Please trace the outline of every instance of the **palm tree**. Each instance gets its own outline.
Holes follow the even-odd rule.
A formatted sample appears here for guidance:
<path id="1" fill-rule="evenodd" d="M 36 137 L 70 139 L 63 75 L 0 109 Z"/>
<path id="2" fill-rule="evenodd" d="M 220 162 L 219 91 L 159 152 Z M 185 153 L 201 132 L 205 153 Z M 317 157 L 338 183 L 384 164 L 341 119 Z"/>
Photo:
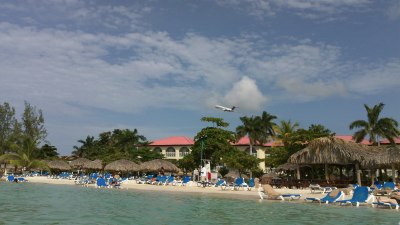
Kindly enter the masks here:
<path id="1" fill-rule="evenodd" d="M 281 120 L 279 126 L 275 126 L 276 139 L 282 143 L 285 147 L 289 146 L 291 143 L 291 136 L 296 132 L 299 127 L 299 125 L 297 122 L 293 123 L 292 124 L 291 120 L 285 121 L 286 120 Z"/>
<path id="2" fill-rule="evenodd" d="M 242 120 L 243 125 L 238 126 L 236 129 L 237 137 L 239 139 L 247 135 L 249 138 L 250 150 L 251 154 L 252 149 L 255 144 L 259 144 L 261 145 L 269 141 L 270 137 L 276 136 L 275 135 L 274 127 L 277 125 L 272 121 L 277 118 L 277 117 L 268 113 L 264 111 L 261 117 L 260 116 L 252 117 L 240 117 L 241 122 Z"/>
<path id="3" fill-rule="evenodd" d="M 249 117 L 243 116 L 245 117 L 240 117 L 241 122 L 242 120 L 243 125 L 238 126 L 236 129 L 237 139 L 239 139 L 247 135 L 249 138 L 250 155 L 252 152 L 253 146 L 256 144 L 259 139 L 261 139 L 262 134 L 262 130 L 260 122 L 261 122 L 259 117 Z"/>
<path id="4" fill-rule="evenodd" d="M 47 168 L 47 165 L 43 162 L 39 160 L 35 157 L 37 149 L 37 144 L 39 143 L 35 140 L 29 137 L 24 137 L 21 144 L 19 145 L 14 144 L 12 147 L 13 152 L 5 154 L 1 156 L 0 155 L 0 160 L 4 160 L 9 161 L 9 163 L 14 165 L 18 167 L 25 167 L 26 169 L 35 168 Z"/>
<path id="5" fill-rule="evenodd" d="M 79 143 L 81 143 L 81 145 L 80 147 L 74 146 L 72 147 L 76 150 L 72 151 L 72 155 L 79 157 L 88 157 L 89 153 L 90 155 L 90 150 L 94 147 L 95 143 L 95 140 L 93 136 L 87 136 L 85 140 L 78 140 Z"/>
<path id="6" fill-rule="evenodd" d="M 394 144 L 394 138 L 399 136 L 400 132 L 398 128 L 398 122 L 391 118 L 379 118 L 381 112 L 384 106 L 382 102 L 372 108 L 365 104 L 364 105 L 367 112 L 367 116 L 368 120 L 367 121 L 363 120 L 357 120 L 351 123 L 349 127 L 351 130 L 355 128 L 361 128 L 353 134 L 353 138 L 357 143 L 361 142 L 368 134 L 369 140 L 373 145 L 378 145 L 381 137 L 387 138 L 390 142 L 390 143 Z"/>

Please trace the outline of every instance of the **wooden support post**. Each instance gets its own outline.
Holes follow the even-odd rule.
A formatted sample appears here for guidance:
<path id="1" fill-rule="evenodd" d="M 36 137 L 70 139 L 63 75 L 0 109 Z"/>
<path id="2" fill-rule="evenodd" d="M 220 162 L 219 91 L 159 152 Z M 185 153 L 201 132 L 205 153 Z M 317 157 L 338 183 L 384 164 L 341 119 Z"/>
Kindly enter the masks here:
<path id="1" fill-rule="evenodd" d="M 392 169 L 391 167 L 392 171 L 392 181 L 395 182 L 396 182 L 396 175 L 395 171 L 396 173 L 395 166 L 396 165 L 392 164 Z"/>
<path id="2" fill-rule="evenodd" d="M 296 169 L 297 173 L 296 179 L 297 178 L 299 181 L 301 179 L 300 174 L 300 168 L 298 165 Z"/>
<path id="3" fill-rule="evenodd" d="M 328 167 L 328 164 L 323 165 L 325 166 L 325 180 L 328 181 L 329 181 Z"/>
<path id="4" fill-rule="evenodd" d="M 356 161 L 355 167 L 357 179 L 357 182 L 359 186 L 362 186 L 361 181 L 361 172 L 359 167 L 359 163 L 357 162 Z"/>

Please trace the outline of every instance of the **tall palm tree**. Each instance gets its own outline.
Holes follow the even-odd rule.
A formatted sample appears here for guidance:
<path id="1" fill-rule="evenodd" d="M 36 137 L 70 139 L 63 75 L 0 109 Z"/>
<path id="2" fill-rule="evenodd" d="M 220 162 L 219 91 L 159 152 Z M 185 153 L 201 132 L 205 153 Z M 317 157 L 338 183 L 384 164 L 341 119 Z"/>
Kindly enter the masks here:
<path id="1" fill-rule="evenodd" d="M 24 137 L 22 141 L 19 145 L 14 144 L 12 147 L 13 152 L 5 154 L 1 156 L 0 155 L 0 160 L 4 160 L 9 161 L 9 163 L 14 165 L 18 167 L 25 167 L 26 169 L 35 168 L 46 168 L 47 166 L 46 164 L 35 157 L 36 156 L 37 146 L 38 142 L 35 140 L 29 137 Z"/>
<path id="2" fill-rule="evenodd" d="M 259 117 L 249 117 L 243 116 L 245 117 L 240 117 L 241 122 L 244 123 L 236 128 L 237 139 L 239 139 L 243 137 L 248 136 L 249 140 L 250 154 L 252 153 L 253 146 L 256 144 L 259 139 L 261 139 L 262 133 L 261 122 Z"/>
<path id="3" fill-rule="evenodd" d="M 262 138 L 259 140 L 258 141 L 262 144 L 266 143 L 266 142 L 270 141 L 271 137 L 274 137 L 276 134 L 274 128 L 275 126 L 276 128 L 276 123 L 272 121 L 278 118 L 277 117 L 268 113 L 265 111 L 264 111 L 261 116 L 260 120 L 262 132 Z"/>
<path id="4" fill-rule="evenodd" d="M 280 124 L 281 125 L 275 126 L 276 138 L 279 141 L 286 147 L 291 144 L 291 136 L 296 132 L 299 127 L 299 123 L 295 122 L 296 123 L 292 123 L 291 120 L 286 121 L 281 119 Z"/>
<path id="5" fill-rule="evenodd" d="M 79 157 L 88 157 L 92 148 L 94 148 L 95 144 L 95 138 L 92 136 L 87 136 L 85 140 L 78 140 L 78 141 L 81 145 L 80 147 L 76 146 L 74 146 L 72 147 L 76 150 L 72 151 L 72 155 Z"/>
<path id="6" fill-rule="evenodd" d="M 372 108 L 365 104 L 364 105 L 367 112 L 367 121 L 363 120 L 357 120 L 351 123 L 349 127 L 351 130 L 355 128 L 361 128 L 353 134 L 353 138 L 357 143 L 361 142 L 368 134 L 369 140 L 373 145 L 379 145 L 380 138 L 384 137 L 388 139 L 390 143 L 394 144 L 394 138 L 398 137 L 400 134 L 398 127 L 398 123 L 395 119 L 384 117 L 386 118 L 379 118 L 381 112 L 384 106 L 382 102 Z"/>
<path id="7" fill-rule="evenodd" d="M 238 126 L 236 129 L 237 137 L 239 139 L 247 135 L 249 138 L 250 154 L 255 144 L 259 144 L 261 145 L 269 141 L 271 137 L 275 136 L 274 126 L 275 128 L 276 124 L 272 121 L 277 118 L 277 117 L 268 113 L 264 111 L 261 116 L 251 117 L 241 117 L 240 120 L 242 121 L 243 125 Z"/>

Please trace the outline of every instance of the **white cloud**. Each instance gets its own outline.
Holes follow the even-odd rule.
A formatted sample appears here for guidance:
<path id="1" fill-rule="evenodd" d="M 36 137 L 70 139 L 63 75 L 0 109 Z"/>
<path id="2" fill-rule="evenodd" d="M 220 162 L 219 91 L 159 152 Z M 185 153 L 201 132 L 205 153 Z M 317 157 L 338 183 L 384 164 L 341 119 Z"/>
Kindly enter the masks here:
<path id="1" fill-rule="evenodd" d="M 396 20 L 400 18 L 400 1 L 392 1 L 389 5 L 387 9 L 386 13 L 389 18 L 393 20 Z"/>
<path id="2" fill-rule="evenodd" d="M 330 17 L 329 19 L 336 15 L 349 11 L 361 11 L 370 5 L 371 1 L 369 0 L 283 0 L 241 0 L 243 1 L 235 0 L 216 0 L 221 5 L 234 7 L 240 10 L 245 10 L 251 15 L 260 18 L 271 16 L 274 16 L 282 11 L 292 10 L 296 14 L 304 18 L 311 19 L 317 19 Z"/>
<path id="3" fill-rule="evenodd" d="M 361 95 L 371 92 L 377 92 L 396 87 L 393 75 L 400 70 L 397 61 L 367 65 L 344 62 L 341 58 L 341 49 L 335 46 L 305 40 L 283 45 L 269 45 L 256 37 L 230 38 L 209 38 L 194 34 L 188 34 L 181 39 L 174 39 L 164 32 L 154 32 L 130 33 L 122 35 L 100 34 L 95 35 L 81 31 L 75 32 L 62 31 L 54 29 L 41 29 L 2 23 L 0 27 L 0 79 L 0 95 L 17 102 L 27 100 L 41 108 L 48 109 L 54 114 L 77 116 L 88 113 L 95 108 L 121 113 L 136 113 L 151 108 L 175 108 L 192 110 L 203 108 L 197 103 L 214 104 L 219 101 L 251 110 L 257 110 L 267 103 L 305 101 L 349 94 Z"/>
<path id="4" fill-rule="evenodd" d="M 240 107 L 242 110 L 249 111 L 257 111 L 261 109 L 267 101 L 267 99 L 259 89 L 256 83 L 256 81 L 244 75 L 241 80 L 234 84 L 232 88 L 223 96 L 223 102 L 228 105 Z"/>

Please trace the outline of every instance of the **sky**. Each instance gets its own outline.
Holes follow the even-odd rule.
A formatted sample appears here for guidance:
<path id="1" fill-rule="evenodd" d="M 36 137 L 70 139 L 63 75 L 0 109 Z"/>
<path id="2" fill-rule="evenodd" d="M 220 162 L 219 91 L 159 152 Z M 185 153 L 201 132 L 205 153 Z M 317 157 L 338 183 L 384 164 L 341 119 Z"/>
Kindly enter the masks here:
<path id="1" fill-rule="evenodd" d="M 260 115 L 264 111 L 279 117 L 275 122 L 290 120 L 307 129 L 312 124 L 320 124 L 340 135 L 353 134 L 355 130 L 349 130 L 349 124 L 353 121 L 366 118 L 365 103 L 371 107 L 383 101 L 385 105 L 381 116 L 400 120 L 400 4 L 398 0 L 207 0 L 196 1 L 176 0 L 114 1 L 73 0 L 0 0 L 0 103 L 7 102 L 15 107 L 20 119 L 25 101 L 43 111 L 49 143 L 57 147 L 61 156 L 70 154 L 78 140 L 116 129 L 136 129 L 149 140 L 181 135 L 193 138 L 201 129 L 209 125 L 200 119 L 205 116 L 222 118 L 230 124 L 229 129 L 233 131 L 240 123 L 240 117 Z M 239 107 L 232 113 L 215 109 L 215 104 Z"/>

